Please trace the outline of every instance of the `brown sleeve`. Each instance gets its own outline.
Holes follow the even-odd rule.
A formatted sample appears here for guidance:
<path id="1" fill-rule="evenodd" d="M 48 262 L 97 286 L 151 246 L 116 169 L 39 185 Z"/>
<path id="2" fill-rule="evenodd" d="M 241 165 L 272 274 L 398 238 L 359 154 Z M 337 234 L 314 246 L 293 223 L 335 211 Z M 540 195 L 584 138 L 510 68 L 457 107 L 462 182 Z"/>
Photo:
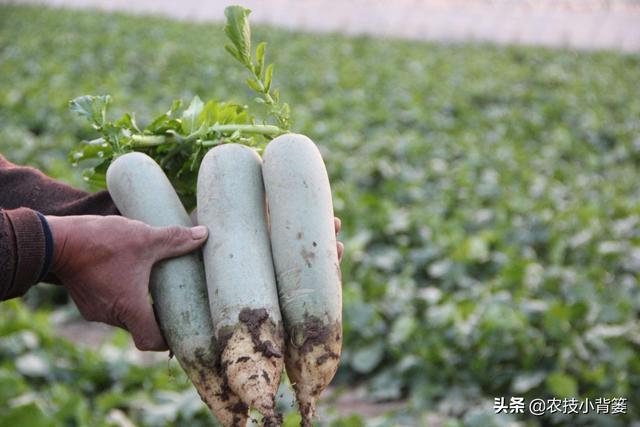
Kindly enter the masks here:
<path id="1" fill-rule="evenodd" d="M 119 214 L 107 191 L 89 193 L 76 189 L 46 176 L 35 168 L 14 165 L 0 155 L 0 301 L 23 295 L 30 287 L 36 283 L 42 272 L 45 256 L 45 236 L 42 224 L 35 211 L 48 215 L 58 216 L 91 214 L 98 215 L 115 215 Z M 56 278 L 49 274 L 44 280 L 56 282 Z"/>
<path id="2" fill-rule="evenodd" d="M 97 215 L 110 215 L 119 214 L 107 191 L 103 191 L 95 193 L 89 193 L 75 189 L 59 181 L 51 179 L 35 168 L 14 165 L 0 155 L 0 209 L 15 209 L 21 207 L 27 207 L 40 212 L 45 215 L 55 215 L 59 216 L 92 214 Z"/>
<path id="3" fill-rule="evenodd" d="M 35 284 L 42 273 L 45 257 L 45 236 L 41 221 L 34 210 L 26 208 L 0 211 L 0 277 L 2 281 L 0 288 L 0 300 L 5 300 L 23 295 L 31 285 Z"/>

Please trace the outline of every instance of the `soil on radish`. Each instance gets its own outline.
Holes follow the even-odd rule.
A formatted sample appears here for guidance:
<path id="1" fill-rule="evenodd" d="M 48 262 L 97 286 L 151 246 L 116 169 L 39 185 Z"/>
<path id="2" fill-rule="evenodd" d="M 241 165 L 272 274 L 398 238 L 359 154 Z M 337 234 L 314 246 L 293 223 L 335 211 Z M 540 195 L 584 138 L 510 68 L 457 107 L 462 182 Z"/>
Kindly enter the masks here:
<path id="1" fill-rule="evenodd" d="M 252 309 L 244 308 L 239 315 L 239 320 L 245 324 L 250 332 L 255 351 L 262 353 L 264 356 L 269 357 L 282 358 L 283 354 L 281 350 L 275 346 L 273 342 L 269 340 L 262 341 L 260 337 L 261 329 L 262 324 L 268 320 L 269 316 L 267 310 L 263 308 L 257 309 Z M 284 333 L 281 321 L 275 328 L 275 336 L 282 342 L 284 337 Z"/>
<path id="2" fill-rule="evenodd" d="M 326 323 L 317 316 L 306 315 L 304 321 L 296 327 L 291 328 L 287 337 L 287 353 L 285 359 L 287 370 L 292 381 L 302 418 L 302 426 L 311 426 L 311 419 L 315 411 L 315 403 L 324 389 L 329 383 L 337 370 L 341 349 L 342 325 L 339 320 L 332 323 Z M 334 363 L 328 363 L 331 359 Z"/>
<path id="3" fill-rule="evenodd" d="M 192 371 L 197 373 L 197 381 L 201 387 L 196 387 L 202 400 L 216 416 L 222 416 L 226 418 L 223 421 L 234 427 L 241 427 L 245 425 L 248 415 L 248 408 L 229 388 L 219 363 L 216 359 L 215 352 L 212 350 L 216 348 L 215 342 L 212 342 L 212 349 L 199 348 L 194 351 L 195 360 L 191 360 L 185 361 L 185 371 Z M 222 405 L 218 405 L 214 408 L 214 403 L 222 402 Z"/>
<path id="4" fill-rule="evenodd" d="M 269 319 L 268 311 L 264 308 L 256 309 L 245 308 L 238 314 L 238 324 L 221 329 L 219 333 L 218 359 L 225 385 L 231 388 L 231 381 L 244 377 L 247 381 L 244 391 L 259 389 L 262 404 L 256 408 L 263 416 L 263 424 L 267 426 L 276 426 L 282 424 L 282 415 L 275 412 L 276 393 L 280 380 L 284 356 L 281 347 L 284 341 L 284 329 L 281 321 L 277 325 Z"/>

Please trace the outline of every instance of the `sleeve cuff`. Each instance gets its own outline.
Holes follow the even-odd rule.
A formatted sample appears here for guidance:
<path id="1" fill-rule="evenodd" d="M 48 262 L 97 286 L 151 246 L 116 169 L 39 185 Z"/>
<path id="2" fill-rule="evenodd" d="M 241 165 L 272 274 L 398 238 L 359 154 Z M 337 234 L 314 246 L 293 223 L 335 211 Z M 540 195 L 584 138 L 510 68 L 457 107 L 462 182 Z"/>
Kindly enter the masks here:
<path id="1" fill-rule="evenodd" d="M 50 271 L 53 259 L 54 249 L 54 244 L 53 235 L 50 228 L 49 224 L 45 216 L 41 213 L 36 211 L 36 213 L 41 222 L 45 238 L 45 255 L 43 265 L 37 282 L 40 282 L 47 276 Z"/>
<path id="2" fill-rule="evenodd" d="M 20 208 L 16 209 L 4 211 L 10 223 L 15 238 L 16 248 L 16 261 L 14 275 L 13 285 L 10 289 L 6 299 L 24 295 L 29 288 L 37 283 L 42 274 L 45 264 L 47 241 L 43 224 L 36 211 L 26 208 Z"/>

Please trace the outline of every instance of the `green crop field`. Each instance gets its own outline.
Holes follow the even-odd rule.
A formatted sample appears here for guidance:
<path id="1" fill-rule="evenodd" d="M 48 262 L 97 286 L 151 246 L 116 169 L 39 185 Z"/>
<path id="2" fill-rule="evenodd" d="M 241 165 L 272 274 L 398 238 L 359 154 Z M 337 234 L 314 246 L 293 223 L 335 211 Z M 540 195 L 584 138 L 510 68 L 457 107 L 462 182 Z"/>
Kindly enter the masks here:
<path id="1" fill-rule="evenodd" d="M 324 404 L 322 426 L 425 426 L 435 413 L 443 426 L 627 426 L 640 419 L 640 56 L 609 52 L 585 53 L 537 48 L 452 45 L 295 33 L 257 26 L 256 39 L 266 40 L 281 96 L 291 104 L 295 130 L 310 136 L 321 147 L 331 178 L 336 214 L 342 218 L 345 347 L 333 395 L 357 385 L 371 402 L 401 401 L 394 413 L 340 416 L 329 398 Z M 71 168 L 66 155 L 79 141 L 96 137 L 87 125 L 68 111 L 68 101 L 78 95 L 110 93 L 114 98 L 113 114 L 136 110 L 141 123 L 168 109 L 173 99 L 199 97 L 252 102 L 241 72 L 224 51 L 221 25 L 184 23 L 155 18 L 0 5 L 0 153 L 15 163 L 32 165 L 75 186 L 86 187 L 78 168 Z M 60 290 L 39 285 L 26 300 L 0 303 L 0 426 L 205 426 L 212 421 L 175 361 L 143 366 L 130 358 L 128 334 L 117 332 L 101 347 L 77 346 L 55 334 L 60 318 L 74 316 Z M 544 416 L 494 414 L 494 397 L 554 398 L 626 398 L 626 414 L 548 414 Z M 297 425 L 293 409 L 285 403 L 286 425 Z M 284 401 L 291 393 L 284 385 Z"/>

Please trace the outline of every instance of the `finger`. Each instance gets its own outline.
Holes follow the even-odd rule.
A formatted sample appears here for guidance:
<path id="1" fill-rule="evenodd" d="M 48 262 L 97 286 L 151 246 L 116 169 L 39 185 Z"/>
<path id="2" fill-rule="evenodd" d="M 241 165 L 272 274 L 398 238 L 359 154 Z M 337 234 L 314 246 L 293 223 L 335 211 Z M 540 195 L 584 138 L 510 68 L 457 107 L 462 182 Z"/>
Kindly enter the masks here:
<path id="1" fill-rule="evenodd" d="M 208 233 L 206 227 L 202 226 L 189 227 L 173 226 L 168 227 L 154 228 L 152 232 L 152 241 L 150 246 L 155 250 L 155 260 L 159 260 L 183 255 L 193 251 L 201 246 L 206 240 Z"/>
<path id="2" fill-rule="evenodd" d="M 337 244 L 337 252 L 339 261 L 341 261 L 343 256 L 344 250 L 344 245 L 342 242 L 338 241 Z"/>
<path id="3" fill-rule="evenodd" d="M 341 226 L 341 221 L 338 217 L 334 217 L 334 227 L 336 235 L 340 232 Z"/>
<path id="4" fill-rule="evenodd" d="M 144 297 L 144 303 L 131 312 L 129 316 L 123 320 L 124 326 L 131 334 L 135 344 L 136 348 L 142 351 L 164 351 L 168 350 L 167 344 L 161 332 L 155 317 L 152 306 L 147 301 Z"/>

